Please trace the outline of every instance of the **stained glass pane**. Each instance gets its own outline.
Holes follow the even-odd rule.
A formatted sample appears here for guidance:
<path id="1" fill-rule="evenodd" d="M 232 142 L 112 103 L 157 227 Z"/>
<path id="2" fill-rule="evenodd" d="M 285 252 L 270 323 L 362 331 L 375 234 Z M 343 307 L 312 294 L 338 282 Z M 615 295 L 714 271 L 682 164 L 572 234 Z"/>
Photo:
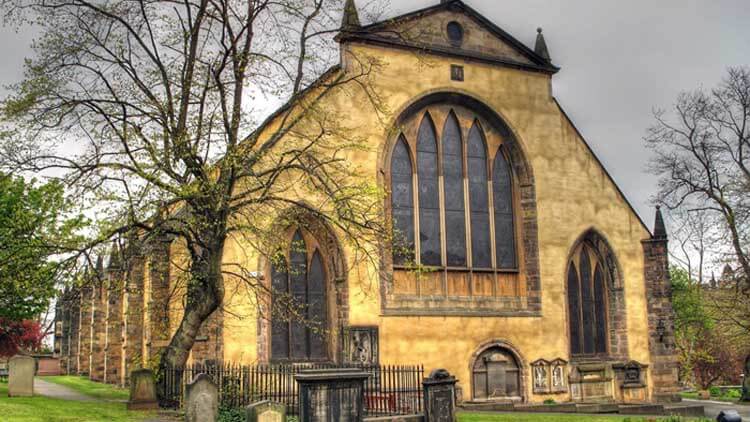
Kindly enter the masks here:
<path id="1" fill-rule="evenodd" d="M 325 342 L 325 331 L 327 327 L 326 305 L 325 279 L 323 265 L 320 253 L 316 250 L 311 261 L 310 268 L 308 275 L 308 313 L 310 344 L 310 358 L 317 359 L 326 357 Z"/>
<path id="2" fill-rule="evenodd" d="M 489 214 L 488 187 L 485 141 L 482 130 L 476 122 L 469 132 L 467 148 L 467 155 L 469 187 L 472 257 L 472 265 L 476 268 L 488 268 L 492 267 L 491 258 L 491 252 Z"/>
<path id="3" fill-rule="evenodd" d="M 447 266 L 467 266 L 464 193 L 463 170 L 463 158 L 459 125 L 455 116 L 452 112 L 448 117 L 444 127 L 442 140 L 443 152 L 443 174 L 445 198 L 446 226 L 446 234 Z"/>
<path id="4" fill-rule="evenodd" d="M 594 288 L 596 324 L 596 353 L 606 353 L 607 349 L 607 326 L 606 311 L 605 286 L 601 266 L 597 264 L 594 277 Z"/>
<path id="5" fill-rule="evenodd" d="M 424 116 L 419 128 L 417 143 L 417 163 L 419 198 L 420 236 L 420 255 L 422 265 L 442 265 L 441 254 L 441 245 L 438 174 L 437 141 L 433 125 L 428 114 Z"/>
<path id="6" fill-rule="evenodd" d="M 414 220 L 413 197 L 412 165 L 406 140 L 401 136 L 395 146 L 391 160 L 391 200 L 394 236 L 393 251 L 393 260 L 395 264 L 402 265 L 414 259 Z"/>
<path id="7" fill-rule="evenodd" d="M 575 264 L 571 262 L 568 269 L 567 282 L 568 309 L 571 349 L 571 353 L 574 355 L 582 353 L 581 338 L 580 303 L 579 294 L 579 282 Z"/>
<path id="8" fill-rule="evenodd" d="M 499 150 L 496 155 L 493 167 L 493 200 L 495 223 L 495 233 L 496 263 L 499 268 L 516 268 L 515 235 L 513 217 L 512 192 L 512 182 L 510 168 L 502 150 Z"/>
<path id="9" fill-rule="evenodd" d="M 591 273 L 591 264 L 587 248 L 581 250 L 579 263 L 580 267 L 581 289 L 583 324 L 584 354 L 593 354 L 595 351 L 595 323 L 594 302 Z"/>
<path id="10" fill-rule="evenodd" d="M 288 279 L 288 275 L 286 271 L 286 263 L 282 261 L 284 257 L 276 257 L 277 262 L 273 263 L 271 268 L 272 292 L 272 316 L 271 355 L 273 359 L 285 359 L 289 358 L 289 324 L 287 319 L 280 312 L 286 313 L 283 298 L 287 295 Z"/>

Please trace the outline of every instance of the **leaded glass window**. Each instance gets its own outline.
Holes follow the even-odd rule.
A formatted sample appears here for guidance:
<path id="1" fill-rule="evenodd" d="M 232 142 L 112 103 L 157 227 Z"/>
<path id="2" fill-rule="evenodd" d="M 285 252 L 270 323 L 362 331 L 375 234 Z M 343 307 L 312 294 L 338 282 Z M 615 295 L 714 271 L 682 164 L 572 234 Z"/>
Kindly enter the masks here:
<path id="1" fill-rule="evenodd" d="M 606 285 L 599 256 L 587 243 L 583 243 L 577 247 L 569 264 L 567 281 L 571 350 L 571 355 L 599 355 L 607 353 L 607 336 Z"/>
<path id="2" fill-rule="evenodd" d="M 438 160 L 437 141 L 434 126 L 429 115 L 425 114 L 418 131 L 417 140 L 417 167 L 418 181 L 420 257 L 422 265 L 438 266 L 442 265 L 441 252 L 441 243 L 439 189 Z"/>
<path id="3" fill-rule="evenodd" d="M 316 249 L 312 250 L 298 229 L 293 236 L 289 252 L 288 266 L 285 255 L 279 254 L 272 261 L 271 269 L 273 314 L 271 325 L 271 358 L 277 360 L 293 360 L 297 361 L 325 359 L 327 355 L 325 337 L 327 325 L 326 308 L 326 293 L 325 272 L 320 252 Z"/>
<path id="4" fill-rule="evenodd" d="M 469 203 L 472 245 L 472 266 L 476 268 L 492 268 L 491 255 L 488 180 L 486 150 L 486 146 L 481 128 L 476 121 L 470 130 L 468 138 L 467 157 L 468 170 L 469 192 L 470 199 Z"/>
<path id="5" fill-rule="evenodd" d="M 445 213 L 447 265 L 455 267 L 467 267 L 465 207 L 464 194 L 463 155 L 460 128 L 455 115 L 451 112 L 446 120 L 442 137 L 443 158 L 442 163 L 444 190 L 444 203 Z"/>
<path id="6" fill-rule="evenodd" d="M 497 151 L 494 161 L 492 177 L 493 183 L 493 199 L 495 234 L 495 241 L 496 261 L 498 268 L 516 268 L 515 238 L 513 216 L 513 197 L 511 173 L 510 167 L 502 149 Z"/>
<path id="7" fill-rule="evenodd" d="M 405 137 L 401 136 L 397 142 L 393 151 L 391 161 L 391 197 L 393 236 L 393 263 L 399 265 L 403 265 L 414 259 L 414 213 L 413 176 L 412 163 Z"/>

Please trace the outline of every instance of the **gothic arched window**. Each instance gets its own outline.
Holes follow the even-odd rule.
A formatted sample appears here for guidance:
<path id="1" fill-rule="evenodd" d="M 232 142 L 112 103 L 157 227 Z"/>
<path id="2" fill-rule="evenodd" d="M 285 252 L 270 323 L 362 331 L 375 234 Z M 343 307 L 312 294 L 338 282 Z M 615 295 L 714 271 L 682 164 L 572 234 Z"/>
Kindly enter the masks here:
<path id="1" fill-rule="evenodd" d="M 275 360 L 321 360 L 326 358 L 325 333 L 327 327 L 325 273 L 321 256 L 317 248 L 310 248 L 299 229 L 293 235 L 288 255 L 281 253 L 273 260 L 271 267 L 272 291 L 272 308 L 271 357 Z"/>
<path id="2" fill-rule="evenodd" d="M 519 271 L 518 264 L 513 213 L 513 168 L 502 146 L 505 141 L 499 132 L 488 126 L 474 113 L 462 107 L 448 108 L 437 107 L 420 113 L 405 123 L 391 153 L 390 170 L 391 208 L 394 230 L 393 263 L 397 268 L 406 269 L 412 264 L 437 268 L 455 273 L 456 277 L 448 278 L 446 283 L 457 283 L 454 290 L 456 295 L 497 294 L 508 286 L 491 286 L 495 279 L 493 273 Z M 421 290 L 419 284 L 412 284 L 409 293 L 434 295 L 444 289 L 438 277 L 432 277 L 432 281 Z M 496 280 L 512 280 L 508 274 Z M 443 128 L 439 133 L 435 127 Z M 415 160 L 410 159 L 413 151 Z"/>
<path id="3" fill-rule="evenodd" d="M 604 267 L 599 255 L 593 247 L 584 241 L 575 248 L 568 266 L 567 284 L 571 350 L 571 355 L 602 355 L 608 353 L 607 326 L 607 298 Z"/>

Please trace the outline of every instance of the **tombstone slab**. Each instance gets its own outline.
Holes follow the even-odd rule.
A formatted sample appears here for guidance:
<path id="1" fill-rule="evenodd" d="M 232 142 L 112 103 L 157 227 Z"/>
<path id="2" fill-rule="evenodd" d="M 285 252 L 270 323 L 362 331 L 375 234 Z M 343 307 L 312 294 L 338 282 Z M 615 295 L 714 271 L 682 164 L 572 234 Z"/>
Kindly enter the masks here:
<path id="1" fill-rule="evenodd" d="M 299 422 L 362 422 L 365 413 L 364 404 L 364 382 L 371 374 L 356 368 L 339 368 L 335 369 L 307 370 L 297 374 L 295 378 L 299 386 Z"/>
<path id="2" fill-rule="evenodd" d="M 425 422 L 456 422 L 455 386 L 458 381 L 454 376 L 450 375 L 448 371 L 444 369 L 437 369 L 431 372 L 430 377 L 423 379 L 424 397 Z"/>
<path id="3" fill-rule="evenodd" d="M 265 400 L 253 403 L 246 407 L 246 422 L 286 422 L 286 405 Z"/>
<path id="4" fill-rule="evenodd" d="M 185 417 L 185 422 L 215 422 L 218 417 L 218 389 L 209 375 L 205 374 L 199 374 L 187 385 L 186 392 Z"/>
<path id="5" fill-rule="evenodd" d="M 146 369 L 139 369 L 131 372 L 130 379 L 130 397 L 127 406 L 127 410 L 149 410 L 158 409 L 158 404 L 156 391 L 155 378 L 152 370 Z"/>
<path id="6" fill-rule="evenodd" d="M 9 370 L 8 397 L 28 397 L 33 396 L 34 390 L 34 378 L 36 367 L 35 359 L 31 357 L 18 355 L 13 357 L 9 360 Z"/>

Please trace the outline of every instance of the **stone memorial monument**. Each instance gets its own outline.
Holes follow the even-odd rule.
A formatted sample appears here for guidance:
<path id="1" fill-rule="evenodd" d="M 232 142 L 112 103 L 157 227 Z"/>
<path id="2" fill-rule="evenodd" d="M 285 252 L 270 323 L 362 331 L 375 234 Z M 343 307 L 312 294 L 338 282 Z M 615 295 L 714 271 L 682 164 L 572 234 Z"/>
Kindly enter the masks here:
<path id="1" fill-rule="evenodd" d="M 364 382 L 371 374 L 356 368 L 348 368 L 344 369 L 329 369 L 304 371 L 294 376 L 299 386 L 299 422 L 362 422 L 364 415 Z"/>
<path id="2" fill-rule="evenodd" d="M 218 388 L 209 375 L 205 374 L 199 374 L 192 382 L 187 385 L 186 392 L 185 417 L 185 422 L 215 422 L 218 417 L 219 398 L 218 393 Z"/>
<path id="3" fill-rule="evenodd" d="M 9 360 L 9 370 L 8 397 L 28 397 L 33 396 L 34 390 L 34 378 L 36 366 L 34 358 L 27 356 L 16 355 Z"/>
<path id="4" fill-rule="evenodd" d="M 442 369 L 437 369 L 432 371 L 429 377 L 423 380 L 424 394 L 424 400 L 425 422 L 456 422 L 455 411 L 455 386 L 457 382 L 456 378 L 449 374 L 448 370 Z"/>
<path id="5" fill-rule="evenodd" d="M 246 407 L 246 422 L 286 422 L 286 405 L 265 400 L 253 403 Z"/>
<path id="6" fill-rule="evenodd" d="M 155 382 L 153 371 L 142 368 L 131 372 L 130 379 L 130 397 L 127 406 L 127 410 L 149 410 L 158 409 L 158 405 Z"/>

